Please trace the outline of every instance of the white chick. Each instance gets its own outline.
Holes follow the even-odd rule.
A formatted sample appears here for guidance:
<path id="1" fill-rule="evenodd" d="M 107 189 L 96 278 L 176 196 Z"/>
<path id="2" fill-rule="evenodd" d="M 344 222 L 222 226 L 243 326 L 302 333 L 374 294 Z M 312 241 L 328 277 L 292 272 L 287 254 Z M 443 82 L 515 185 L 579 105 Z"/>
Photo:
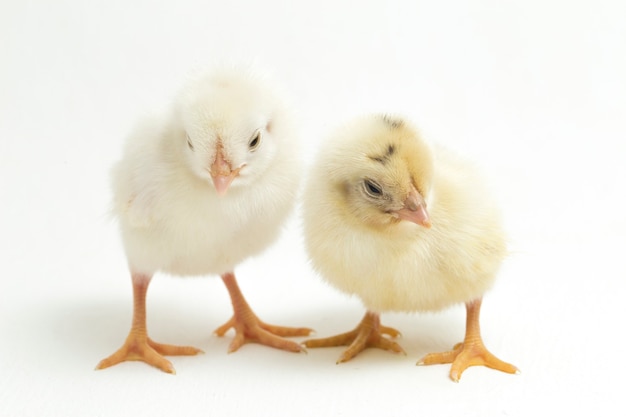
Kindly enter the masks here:
<path id="1" fill-rule="evenodd" d="M 156 271 L 180 276 L 220 275 L 229 292 L 234 310 L 233 318 L 215 331 L 221 337 L 231 326 L 237 332 L 229 348 L 232 353 L 249 340 L 290 351 L 304 350 L 300 345 L 280 336 L 309 335 L 310 329 L 272 326 L 261 322 L 251 310 L 239 289 L 233 272 L 236 265 L 249 257 L 260 253 L 276 239 L 295 202 L 299 178 L 296 138 L 287 111 L 272 90 L 249 73 L 221 71 L 191 81 L 174 104 L 169 115 L 149 120 L 139 126 L 128 138 L 124 154 L 113 170 L 114 213 L 118 219 L 133 284 L 134 306 L 132 326 L 126 341 L 118 351 L 98 364 L 97 370 L 128 360 L 142 360 L 168 373 L 175 373 L 172 364 L 162 355 L 192 355 L 202 352 L 196 348 L 158 344 L 147 336 L 145 303 L 147 287 Z"/>
<path id="2" fill-rule="evenodd" d="M 402 352 L 402 347 L 383 335 L 398 336 L 396 329 L 381 326 L 379 315 L 383 312 L 435 311 L 459 303 L 466 303 L 467 317 L 465 340 L 448 352 L 428 354 L 418 364 L 452 363 L 450 377 L 456 382 L 468 366 L 481 365 L 516 374 L 517 368 L 498 359 L 485 348 L 479 331 L 479 312 L 483 295 L 492 285 L 506 251 L 504 236 L 497 209 L 481 185 L 481 181 L 470 166 L 443 150 L 432 151 L 423 141 L 415 129 L 405 120 L 384 115 L 372 115 L 350 122 L 329 139 L 314 163 L 305 189 L 303 209 L 305 244 L 314 268 L 333 286 L 346 293 L 358 295 L 368 310 L 364 318 L 354 331 L 331 337 L 305 341 L 305 347 L 349 345 L 338 362 L 348 361 L 367 346 Z"/>

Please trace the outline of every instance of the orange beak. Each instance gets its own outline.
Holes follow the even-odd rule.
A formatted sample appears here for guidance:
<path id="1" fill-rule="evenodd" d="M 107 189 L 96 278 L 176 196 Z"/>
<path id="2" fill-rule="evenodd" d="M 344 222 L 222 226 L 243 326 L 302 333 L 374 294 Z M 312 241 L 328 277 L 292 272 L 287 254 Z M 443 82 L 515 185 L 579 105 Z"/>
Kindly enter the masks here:
<path id="1" fill-rule="evenodd" d="M 210 173 L 217 193 L 221 196 L 225 195 L 231 183 L 239 174 L 240 168 L 233 170 L 231 164 L 225 160 L 222 144 L 218 144 L 216 158 L 210 168 Z"/>
<path id="2" fill-rule="evenodd" d="M 400 219 L 410 221 L 427 228 L 431 227 L 429 215 L 426 209 L 426 203 L 423 197 L 412 184 L 411 189 L 404 203 L 404 208 L 394 211 Z"/>

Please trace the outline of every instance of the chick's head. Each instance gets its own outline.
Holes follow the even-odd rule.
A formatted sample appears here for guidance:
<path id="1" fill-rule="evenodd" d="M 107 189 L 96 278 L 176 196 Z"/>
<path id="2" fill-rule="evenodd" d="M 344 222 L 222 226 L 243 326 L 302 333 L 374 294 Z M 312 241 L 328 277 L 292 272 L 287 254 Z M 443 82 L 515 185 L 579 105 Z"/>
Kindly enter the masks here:
<path id="1" fill-rule="evenodd" d="M 332 140 L 333 150 L 326 161 L 332 183 L 331 188 L 335 194 L 345 215 L 355 221 L 374 228 L 383 228 L 406 220 L 425 227 L 430 227 L 430 221 L 427 209 L 433 174 L 433 161 L 430 149 L 422 140 L 415 129 L 402 119 L 385 115 L 377 115 L 360 118 L 342 128 Z"/>
<path id="2" fill-rule="evenodd" d="M 176 108 L 176 117 L 180 124 L 180 135 L 179 146 L 184 149 L 189 167 L 197 176 L 212 183 L 219 195 L 224 195 L 228 190 L 249 185 L 271 168 L 281 152 L 289 154 L 291 148 L 290 127 L 282 104 L 274 92 L 260 80 L 250 74 L 232 71 L 215 73 L 190 82 L 179 98 Z"/>

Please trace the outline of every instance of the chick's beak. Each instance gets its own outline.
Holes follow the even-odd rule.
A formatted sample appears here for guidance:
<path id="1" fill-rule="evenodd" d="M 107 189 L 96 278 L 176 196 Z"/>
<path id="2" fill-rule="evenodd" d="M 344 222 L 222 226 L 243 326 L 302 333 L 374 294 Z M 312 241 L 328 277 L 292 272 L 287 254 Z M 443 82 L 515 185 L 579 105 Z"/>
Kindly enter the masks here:
<path id="1" fill-rule="evenodd" d="M 233 170 L 229 162 L 226 161 L 224 157 L 223 147 L 220 145 L 218 148 L 215 160 L 210 167 L 210 173 L 217 193 L 221 196 L 225 195 L 231 183 L 239 174 L 240 168 Z"/>
<path id="2" fill-rule="evenodd" d="M 412 222 L 427 228 L 431 227 L 430 219 L 426 207 L 426 203 L 423 197 L 413 185 L 407 197 L 404 202 L 404 208 L 394 211 L 398 218 Z"/>

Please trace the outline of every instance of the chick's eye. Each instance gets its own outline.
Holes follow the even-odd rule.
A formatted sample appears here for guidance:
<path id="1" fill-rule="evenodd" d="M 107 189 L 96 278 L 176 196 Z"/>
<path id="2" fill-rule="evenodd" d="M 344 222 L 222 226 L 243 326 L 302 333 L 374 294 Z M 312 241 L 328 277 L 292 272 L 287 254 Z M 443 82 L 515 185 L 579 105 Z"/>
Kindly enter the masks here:
<path id="1" fill-rule="evenodd" d="M 380 185 L 373 181 L 368 179 L 364 180 L 364 187 L 367 194 L 373 197 L 378 198 L 382 196 L 383 195 L 382 188 Z"/>
<path id="2" fill-rule="evenodd" d="M 261 132 L 257 132 L 252 138 L 249 143 L 249 150 L 252 151 L 256 150 L 260 144 L 261 140 Z"/>
<path id="3" fill-rule="evenodd" d="M 192 150 L 194 150 L 194 148 L 190 138 L 188 134 L 186 137 L 187 139 L 187 143 L 188 147 Z"/>

